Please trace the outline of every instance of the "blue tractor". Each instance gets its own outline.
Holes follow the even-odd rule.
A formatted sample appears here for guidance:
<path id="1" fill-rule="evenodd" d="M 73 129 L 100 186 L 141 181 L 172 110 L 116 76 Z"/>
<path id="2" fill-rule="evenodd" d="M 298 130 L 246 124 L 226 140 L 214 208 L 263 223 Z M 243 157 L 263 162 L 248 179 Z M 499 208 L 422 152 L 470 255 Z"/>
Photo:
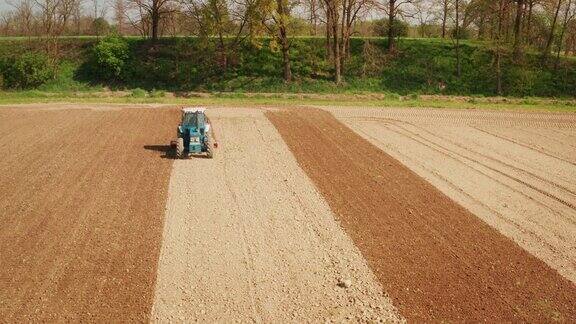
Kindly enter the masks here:
<path id="1" fill-rule="evenodd" d="M 218 144 L 214 141 L 213 134 L 209 120 L 205 114 L 205 108 L 195 107 L 182 108 L 182 114 L 181 121 L 177 129 L 177 139 L 170 144 L 175 148 L 177 158 L 186 158 L 192 155 L 204 155 L 209 158 L 213 158 L 214 149 Z"/>

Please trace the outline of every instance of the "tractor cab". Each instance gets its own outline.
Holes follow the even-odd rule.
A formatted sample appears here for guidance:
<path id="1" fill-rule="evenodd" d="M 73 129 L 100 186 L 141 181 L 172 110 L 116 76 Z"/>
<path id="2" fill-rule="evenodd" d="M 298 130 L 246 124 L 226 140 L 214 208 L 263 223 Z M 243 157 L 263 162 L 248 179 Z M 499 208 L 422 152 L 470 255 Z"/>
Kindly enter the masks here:
<path id="1" fill-rule="evenodd" d="M 177 134 L 178 138 L 175 142 L 176 149 L 176 153 L 179 158 L 187 157 L 191 154 L 200 154 L 205 153 L 210 158 L 212 158 L 213 149 L 212 144 L 212 140 L 210 136 L 210 124 L 205 112 L 206 109 L 202 107 L 187 107 L 182 109 L 181 121 L 177 129 Z"/>

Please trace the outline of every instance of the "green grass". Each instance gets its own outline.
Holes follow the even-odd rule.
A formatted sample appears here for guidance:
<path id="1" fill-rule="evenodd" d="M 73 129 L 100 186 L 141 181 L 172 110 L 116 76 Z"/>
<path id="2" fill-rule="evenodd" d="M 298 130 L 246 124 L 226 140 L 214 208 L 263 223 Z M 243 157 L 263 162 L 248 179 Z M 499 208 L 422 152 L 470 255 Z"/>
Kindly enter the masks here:
<path id="1" fill-rule="evenodd" d="M 509 98 L 471 97 L 421 97 L 416 95 L 402 96 L 391 94 L 387 95 L 366 93 L 359 95 L 342 94 L 338 95 L 308 94 L 275 94 L 253 93 L 220 93 L 206 94 L 192 93 L 189 98 L 181 97 L 176 97 L 171 93 L 166 93 L 162 95 L 151 93 L 143 93 L 135 89 L 140 94 L 133 96 L 134 91 L 118 92 L 45 92 L 36 90 L 13 92 L 0 92 L 0 104 L 6 105 L 17 104 L 44 103 L 106 103 L 129 104 L 167 104 L 221 106 L 249 107 L 254 106 L 272 106 L 285 107 L 311 105 L 318 106 L 387 107 L 439 108 L 458 109 L 518 110 L 527 111 L 576 112 L 576 101 L 538 98 L 517 99 Z"/>
<path id="2" fill-rule="evenodd" d="M 74 75 L 77 69 L 77 64 L 67 61 L 62 61 L 58 67 L 58 73 L 56 73 L 56 78 L 40 86 L 37 90 L 44 92 L 64 92 L 87 91 L 95 91 L 102 90 L 102 86 L 92 86 L 85 82 L 79 81 L 74 78 Z"/>

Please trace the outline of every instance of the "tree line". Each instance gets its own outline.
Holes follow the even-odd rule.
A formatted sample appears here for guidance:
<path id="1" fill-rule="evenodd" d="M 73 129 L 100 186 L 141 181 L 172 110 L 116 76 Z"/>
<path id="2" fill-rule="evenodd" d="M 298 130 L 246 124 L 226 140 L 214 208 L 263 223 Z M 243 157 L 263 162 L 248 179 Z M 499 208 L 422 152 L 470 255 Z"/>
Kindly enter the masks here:
<path id="1" fill-rule="evenodd" d="M 290 50 L 293 39 L 298 36 L 310 36 L 323 37 L 326 51 L 333 67 L 333 77 L 336 84 L 344 81 L 343 70 L 350 56 L 350 38 L 357 36 L 381 36 L 387 38 L 387 53 L 391 56 L 397 55 L 399 36 L 409 36 L 427 38 L 441 38 L 453 46 L 457 59 L 455 75 L 461 75 L 460 52 L 463 38 L 482 41 L 491 46 L 494 57 L 499 90 L 502 59 L 505 55 L 512 56 L 514 62 L 521 64 L 526 53 L 539 53 L 542 64 L 558 64 L 561 55 L 570 56 L 576 55 L 576 0 L 110 0 L 104 3 L 96 0 L 9 0 L 12 8 L 0 15 L 0 33 L 5 36 L 39 37 L 46 40 L 48 48 L 57 54 L 59 37 L 66 35 L 103 35 L 111 32 L 121 35 L 138 35 L 149 39 L 154 44 L 161 36 L 195 36 L 213 45 L 217 49 L 218 63 L 225 70 L 231 56 L 242 43 L 269 36 L 282 54 L 284 80 L 289 83 L 292 79 Z"/>

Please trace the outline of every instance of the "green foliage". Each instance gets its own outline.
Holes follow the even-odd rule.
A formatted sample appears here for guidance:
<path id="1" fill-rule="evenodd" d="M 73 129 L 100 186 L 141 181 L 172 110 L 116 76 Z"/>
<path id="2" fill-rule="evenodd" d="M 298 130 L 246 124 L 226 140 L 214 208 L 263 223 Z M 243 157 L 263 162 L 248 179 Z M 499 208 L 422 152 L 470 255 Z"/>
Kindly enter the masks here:
<path id="1" fill-rule="evenodd" d="M 93 20 L 91 26 L 93 31 L 95 35 L 104 35 L 108 33 L 110 29 L 110 25 L 106 19 L 102 17 L 100 17 Z"/>
<path id="2" fill-rule="evenodd" d="M 451 29 L 450 32 L 451 37 L 455 39 L 459 38 L 460 39 L 472 39 L 473 37 L 473 32 L 469 29 L 460 27 L 459 29 L 458 27 L 458 32 L 457 34 L 456 28 Z"/>
<path id="3" fill-rule="evenodd" d="M 28 52 L 18 56 L 12 56 L 4 58 L 0 62 L 0 73 L 2 76 L 4 88 L 21 89 L 26 89 L 35 88 L 45 83 L 49 80 L 54 78 L 55 74 L 55 70 L 48 56 L 41 53 L 32 53 Z"/>
<path id="4" fill-rule="evenodd" d="M 375 21 L 374 22 L 373 27 L 375 35 L 379 36 L 384 37 L 388 35 L 389 23 L 389 19 L 380 19 Z M 398 37 L 404 37 L 408 36 L 409 24 L 405 22 L 395 18 L 393 26 L 394 35 Z"/>
<path id="5" fill-rule="evenodd" d="M 57 73 L 56 73 L 55 77 L 49 80 L 44 84 L 38 87 L 38 90 L 50 92 L 71 91 L 85 91 L 91 88 L 89 84 L 80 80 L 78 80 L 74 77 L 78 68 L 78 64 L 67 60 L 64 60 L 59 64 Z M 97 90 L 102 90 L 100 89 L 94 89 Z"/>
<path id="6" fill-rule="evenodd" d="M 286 84 L 282 79 L 282 58 L 272 39 L 261 38 L 254 42 L 235 44 L 232 38 L 225 38 L 224 51 L 214 39 L 192 38 L 162 38 L 153 44 L 144 39 L 108 37 L 98 41 L 76 41 L 80 43 L 59 65 L 57 76 L 39 87 L 44 91 L 76 91 L 88 89 L 100 90 L 93 85 L 115 89 L 136 89 L 133 96 L 162 97 L 166 91 L 261 92 L 334 93 L 355 93 L 374 92 L 390 94 L 397 93 L 408 99 L 412 99 L 412 94 L 433 94 L 491 96 L 496 95 L 495 50 L 484 43 L 462 40 L 460 49 L 462 72 L 460 78 L 456 74 L 456 52 L 452 40 L 399 38 L 397 54 L 390 55 L 387 50 L 387 40 L 383 38 L 351 38 L 350 43 L 350 55 L 345 59 L 344 84 L 336 86 L 332 81 L 333 66 L 327 55 L 324 38 L 291 38 L 290 56 L 294 81 Z M 504 96 L 576 97 L 576 61 L 562 59 L 556 69 L 553 64 L 542 65 L 537 53 L 526 53 L 521 63 L 513 62 L 511 53 L 504 49 L 501 63 Z M 0 41 L 0 62 L 13 59 L 11 51 L 3 47 Z M 21 52 L 35 52 L 40 51 L 22 47 Z M 4 86 L 8 87 L 8 80 L 4 74 Z M 0 63 L 4 67 L 12 65 Z"/>
<path id="7" fill-rule="evenodd" d="M 155 98 L 162 98 L 166 96 L 166 91 L 153 89 L 150 93 L 150 97 Z"/>
<path id="8" fill-rule="evenodd" d="M 136 88 L 131 91 L 131 97 L 138 98 L 142 98 L 147 97 L 148 94 L 147 91 L 139 88 Z"/>
<path id="9" fill-rule="evenodd" d="M 94 70 L 92 72 L 101 79 L 111 81 L 116 81 L 122 78 L 130 53 L 129 45 L 125 39 L 115 35 L 113 36 L 109 36 L 103 39 L 94 46 L 92 57 Z"/>

